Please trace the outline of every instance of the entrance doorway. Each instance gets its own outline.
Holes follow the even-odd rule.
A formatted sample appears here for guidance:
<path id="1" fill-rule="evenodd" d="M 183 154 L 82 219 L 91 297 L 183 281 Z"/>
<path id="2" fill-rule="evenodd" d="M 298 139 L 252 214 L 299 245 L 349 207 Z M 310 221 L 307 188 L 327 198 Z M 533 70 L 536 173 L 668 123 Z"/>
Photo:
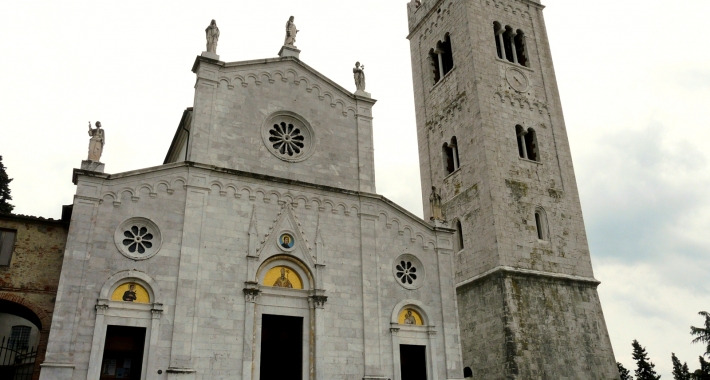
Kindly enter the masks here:
<path id="1" fill-rule="evenodd" d="M 263 314 L 262 319 L 261 349 L 260 380 L 302 380 L 302 375 L 303 317 L 292 317 Z"/>
<path id="2" fill-rule="evenodd" d="M 426 346 L 414 345 L 400 345 L 401 378 L 401 380 L 427 380 L 426 351 Z"/>
<path id="3" fill-rule="evenodd" d="M 118 379 L 137 380 L 141 380 L 141 374 L 146 332 L 146 328 L 108 325 L 107 329 L 101 371 L 100 380 L 109 380 Z"/>

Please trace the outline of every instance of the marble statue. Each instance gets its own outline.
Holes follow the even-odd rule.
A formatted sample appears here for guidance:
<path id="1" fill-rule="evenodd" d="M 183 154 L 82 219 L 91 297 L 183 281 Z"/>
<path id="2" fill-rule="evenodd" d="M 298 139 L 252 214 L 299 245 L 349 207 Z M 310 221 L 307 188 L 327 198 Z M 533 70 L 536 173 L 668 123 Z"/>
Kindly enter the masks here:
<path id="1" fill-rule="evenodd" d="M 356 62 L 355 67 L 353 70 L 355 82 L 357 90 L 358 91 L 365 91 L 366 83 L 365 78 L 365 74 L 364 72 L 365 66 L 360 64 L 360 62 Z"/>
<path id="2" fill-rule="evenodd" d="M 206 29 L 207 50 L 206 51 L 210 53 L 216 54 L 217 45 L 220 34 L 219 28 L 218 28 L 215 20 L 213 19 L 210 24 Z"/>
<path id="3" fill-rule="evenodd" d="M 435 186 L 432 186 L 432 192 L 429 199 L 430 201 L 431 215 L 432 215 L 430 219 L 436 221 L 443 221 L 444 219 L 441 204 L 441 196 L 438 194 Z"/>
<path id="4" fill-rule="evenodd" d="M 105 135 L 104 131 L 101 127 L 101 124 L 98 120 L 95 124 L 96 128 L 92 129 L 90 121 L 89 124 L 89 129 L 88 133 L 91 138 L 89 144 L 88 161 L 99 162 L 102 154 L 105 143 Z"/>
<path id="5" fill-rule="evenodd" d="M 285 46 L 288 46 L 295 47 L 296 37 L 296 36 L 299 31 L 299 29 L 298 31 L 294 22 L 294 16 L 291 16 L 288 21 L 286 25 L 286 35 L 284 43 Z"/>

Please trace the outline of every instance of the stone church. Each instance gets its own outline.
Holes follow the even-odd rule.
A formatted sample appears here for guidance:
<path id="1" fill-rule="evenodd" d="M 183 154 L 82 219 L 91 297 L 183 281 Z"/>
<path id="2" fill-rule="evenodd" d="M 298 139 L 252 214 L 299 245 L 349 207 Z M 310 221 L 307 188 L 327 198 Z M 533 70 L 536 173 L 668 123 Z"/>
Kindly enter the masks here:
<path id="1" fill-rule="evenodd" d="M 89 159 L 73 172 L 76 193 L 46 355 L 40 374 L 41 380 L 154 379 L 186 380 L 229 379 L 379 379 L 383 380 L 510 379 L 619 379 L 596 287 L 573 167 L 543 16 L 543 7 L 538 0 L 413 0 L 407 5 L 425 221 L 376 193 L 373 148 L 373 98 L 365 90 L 365 73 L 359 65 L 354 69 L 357 91 L 351 92 L 300 60 L 293 17 L 287 22 L 285 42 L 277 58 L 226 63 L 217 55 L 218 27 L 214 21 L 206 30 L 207 48 L 194 62 L 195 86 L 194 104 L 183 112 L 163 165 L 108 175 L 100 161 L 104 130 L 93 128 Z"/>

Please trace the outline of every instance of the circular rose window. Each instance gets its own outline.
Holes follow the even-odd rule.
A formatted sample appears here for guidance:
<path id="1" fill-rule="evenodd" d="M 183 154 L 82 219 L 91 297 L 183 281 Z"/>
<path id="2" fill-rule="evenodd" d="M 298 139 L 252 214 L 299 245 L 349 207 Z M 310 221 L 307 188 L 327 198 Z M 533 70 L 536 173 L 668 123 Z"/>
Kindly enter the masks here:
<path id="1" fill-rule="evenodd" d="M 423 283 L 425 273 L 422 263 L 415 256 L 408 254 L 403 254 L 394 261 L 393 269 L 393 273 L 398 284 L 408 289 L 415 289 L 421 286 Z"/>
<path id="2" fill-rule="evenodd" d="M 115 243 L 120 252 L 127 257 L 136 260 L 142 260 L 147 259 L 155 255 L 159 250 L 162 243 L 162 238 L 159 230 L 156 224 L 145 218 L 136 217 L 127 220 L 120 224 L 115 233 Z"/>
<path id="3" fill-rule="evenodd" d="M 281 111 L 270 116 L 265 123 L 262 130 L 262 136 L 267 149 L 278 158 L 290 162 L 297 162 L 305 160 L 313 153 L 315 142 L 313 131 L 309 124 L 302 118 L 294 113 L 286 111 Z"/>

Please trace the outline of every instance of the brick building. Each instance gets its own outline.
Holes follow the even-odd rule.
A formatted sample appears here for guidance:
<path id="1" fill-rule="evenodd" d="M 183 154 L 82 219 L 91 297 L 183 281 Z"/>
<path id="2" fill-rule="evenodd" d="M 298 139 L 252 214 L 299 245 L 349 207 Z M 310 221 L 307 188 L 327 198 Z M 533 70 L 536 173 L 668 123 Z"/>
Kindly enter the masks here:
<path id="1" fill-rule="evenodd" d="M 44 359 L 57 290 L 68 232 L 69 215 L 71 208 L 65 208 L 62 221 L 22 215 L 0 215 L 0 337 L 4 343 L 0 349 L 0 369 L 7 376 L 8 371 L 27 372 L 26 368 L 21 371 L 9 367 L 15 366 L 15 353 L 9 351 L 37 351 L 36 358 L 27 358 L 33 362 L 34 379 L 39 378 L 39 365 Z M 25 359 L 23 367 L 27 367 L 29 362 Z"/>

